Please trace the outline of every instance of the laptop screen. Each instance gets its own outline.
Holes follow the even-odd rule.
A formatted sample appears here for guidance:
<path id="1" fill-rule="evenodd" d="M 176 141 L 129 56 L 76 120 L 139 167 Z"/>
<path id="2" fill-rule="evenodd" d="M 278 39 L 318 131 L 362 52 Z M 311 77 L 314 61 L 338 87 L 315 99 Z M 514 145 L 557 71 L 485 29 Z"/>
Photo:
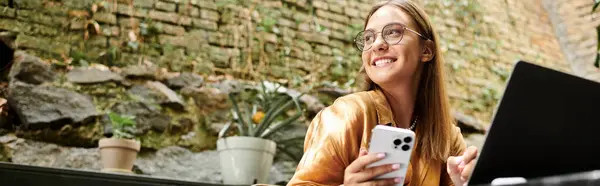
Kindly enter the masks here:
<path id="1" fill-rule="evenodd" d="M 473 173 L 469 181 L 469 185 L 480 184 L 489 184 L 493 179 L 503 177 L 522 177 L 526 179 L 594 170 L 600 170 L 600 84 L 595 82 L 533 64 L 521 61 L 516 64 L 494 117 Z"/>

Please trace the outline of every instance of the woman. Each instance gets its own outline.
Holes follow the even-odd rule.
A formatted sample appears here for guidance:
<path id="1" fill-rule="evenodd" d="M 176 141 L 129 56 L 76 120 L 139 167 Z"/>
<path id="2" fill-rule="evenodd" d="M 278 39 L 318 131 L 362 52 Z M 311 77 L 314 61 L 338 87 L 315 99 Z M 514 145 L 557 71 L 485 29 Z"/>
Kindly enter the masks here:
<path id="1" fill-rule="evenodd" d="M 365 30 L 358 34 L 355 40 L 358 49 L 362 51 L 362 64 L 361 73 L 366 81 L 366 90 L 339 98 L 330 106 L 321 111 L 313 120 L 307 132 L 303 157 L 289 185 L 356 185 L 392 185 L 396 184 L 415 185 L 464 185 L 474 166 L 477 150 L 474 146 L 467 148 L 459 128 L 454 125 L 449 112 L 449 105 L 444 84 L 443 61 L 439 47 L 439 41 L 425 12 L 412 2 L 405 0 L 391 0 L 378 3 L 372 9 L 365 21 Z M 367 165 L 381 159 L 383 155 L 367 153 L 371 131 L 377 124 L 388 124 L 392 126 L 414 130 L 417 137 L 406 178 L 395 178 L 379 180 L 373 178 L 397 169 L 399 165 L 384 165 L 366 169 Z"/>

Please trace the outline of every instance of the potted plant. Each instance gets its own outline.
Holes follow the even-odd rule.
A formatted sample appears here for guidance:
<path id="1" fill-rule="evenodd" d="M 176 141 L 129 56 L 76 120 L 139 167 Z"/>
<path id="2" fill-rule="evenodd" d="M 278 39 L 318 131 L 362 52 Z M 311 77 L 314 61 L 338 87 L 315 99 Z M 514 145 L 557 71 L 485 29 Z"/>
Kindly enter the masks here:
<path id="1" fill-rule="evenodd" d="M 141 146 L 140 142 L 136 140 L 133 134 L 136 128 L 136 124 L 133 116 L 120 115 L 110 111 L 109 116 L 113 129 L 113 136 L 110 138 L 104 138 L 99 141 L 99 145 L 101 160 L 103 167 L 102 171 L 111 172 L 132 173 L 133 165 Z"/>
<path id="2" fill-rule="evenodd" d="M 278 144 L 270 138 L 278 131 L 293 123 L 302 116 L 302 109 L 297 99 L 303 94 L 295 98 L 279 92 L 280 85 L 275 90 L 267 89 L 264 82 L 263 82 L 256 100 L 252 106 L 246 106 L 244 111 L 240 109 L 240 105 L 235 99 L 232 93 L 229 94 L 229 98 L 232 103 L 232 109 L 233 121 L 227 124 L 219 133 L 219 138 L 217 141 L 217 149 L 220 157 L 220 161 L 223 179 L 224 184 L 235 184 L 246 185 L 267 182 L 276 150 Z M 296 111 L 292 116 L 287 117 L 286 112 L 295 107 Z M 230 129 L 236 129 L 236 135 L 228 135 Z"/>

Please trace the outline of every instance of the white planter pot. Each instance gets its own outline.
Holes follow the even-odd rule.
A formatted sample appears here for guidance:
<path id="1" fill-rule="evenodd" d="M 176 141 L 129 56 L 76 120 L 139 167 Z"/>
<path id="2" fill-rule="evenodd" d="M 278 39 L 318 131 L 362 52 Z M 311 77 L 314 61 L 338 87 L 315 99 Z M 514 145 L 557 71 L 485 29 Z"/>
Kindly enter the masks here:
<path id="1" fill-rule="evenodd" d="M 217 141 L 217 149 L 219 153 L 223 182 L 224 184 L 247 185 L 258 183 L 267 183 L 274 156 L 276 149 L 276 143 L 270 140 L 266 140 L 261 138 L 235 136 L 233 137 L 222 138 Z"/>

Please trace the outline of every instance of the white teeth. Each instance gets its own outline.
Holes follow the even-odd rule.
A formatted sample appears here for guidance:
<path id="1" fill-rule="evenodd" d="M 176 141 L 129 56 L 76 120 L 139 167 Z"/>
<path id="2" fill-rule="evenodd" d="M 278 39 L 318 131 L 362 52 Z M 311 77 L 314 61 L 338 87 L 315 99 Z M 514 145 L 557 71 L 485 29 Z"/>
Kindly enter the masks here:
<path id="1" fill-rule="evenodd" d="M 380 59 L 382 60 L 378 60 L 375 62 L 375 66 L 379 66 L 385 64 L 393 62 L 392 59 Z"/>

